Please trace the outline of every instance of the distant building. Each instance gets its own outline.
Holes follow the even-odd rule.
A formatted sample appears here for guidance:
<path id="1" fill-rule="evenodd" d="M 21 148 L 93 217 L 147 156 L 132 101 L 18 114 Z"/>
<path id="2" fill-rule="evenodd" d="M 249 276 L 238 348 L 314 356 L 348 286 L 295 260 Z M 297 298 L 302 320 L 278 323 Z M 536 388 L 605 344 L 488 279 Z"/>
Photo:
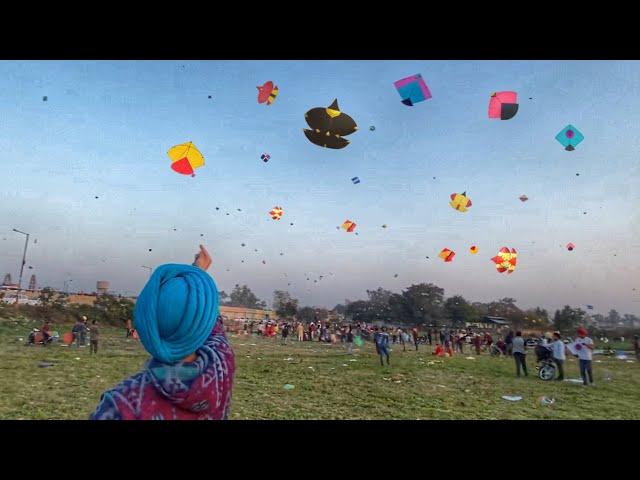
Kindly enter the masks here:
<path id="1" fill-rule="evenodd" d="M 489 316 L 482 316 L 482 319 L 476 322 L 466 322 L 465 324 L 466 328 L 470 328 L 469 327 L 482 330 L 491 330 L 497 332 L 507 329 L 511 327 L 511 323 L 507 319 L 503 317 Z"/>
<path id="2" fill-rule="evenodd" d="M 97 284 L 97 294 L 100 295 L 106 294 L 109 292 L 110 284 L 108 281 L 98 281 Z"/>

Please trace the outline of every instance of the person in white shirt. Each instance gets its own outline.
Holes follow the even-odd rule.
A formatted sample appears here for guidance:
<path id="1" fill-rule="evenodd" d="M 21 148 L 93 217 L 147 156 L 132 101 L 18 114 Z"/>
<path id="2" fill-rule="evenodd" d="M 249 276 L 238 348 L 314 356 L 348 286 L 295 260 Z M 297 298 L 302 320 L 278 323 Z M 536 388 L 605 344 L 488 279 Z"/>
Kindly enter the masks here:
<path id="1" fill-rule="evenodd" d="M 566 348 L 564 343 L 561 338 L 560 332 L 554 332 L 553 337 L 553 341 L 550 345 L 553 355 L 553 359 L 556 364 L 558 368 L 558 376 L 556 380 L 561 381 L 564 379 L 564 371 L 563 367 L 566 357 Z"/>
<path id="2" fill-rule="evenodd" d="M 592 351 L 594 347 L 594 343 L 592 339 L 587 336 L 587 331 L 583 326 L 577 329 L 578 338 L 574 341 L 574 347 L 578 355 L 580 366 L 580 370 L 584 385 L 594 385 L 592 370 Z"/>

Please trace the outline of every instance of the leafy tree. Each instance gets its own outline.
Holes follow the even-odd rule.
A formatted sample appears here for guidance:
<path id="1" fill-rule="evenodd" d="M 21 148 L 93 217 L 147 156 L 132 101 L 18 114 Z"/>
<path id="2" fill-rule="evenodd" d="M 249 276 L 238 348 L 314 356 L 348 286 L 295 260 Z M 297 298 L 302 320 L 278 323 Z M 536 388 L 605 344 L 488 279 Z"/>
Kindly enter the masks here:
<path id="1" fill-rule="evenodd" d="M 265 302 L 260 300 L 250 289 L 247 285 L 240 286 L 237 283 L 230 295 L 229 305 L 255 309 L 261 309 L 265 308 L 266 304 Z"/>
<path id="2" fill-rule="evenodd" d="M 624 314 L 622 321 L 623 321 L 625 327 L 629 327 L 631 328 L 635 327 L 636 324 L 640 323 L 640 319 L 635 315 L 631 314 Z"/>
<path id="3" fill-rule="evenodd" d="M 546 310 L 539 307 L 534 308 L 536 309 L 531 309 L 524 312 L 524 326 L 531 328 L 546 329 L 550 327 L 551 323 L 548 312 Z"/>
<path id="4" fill-rule="evenodd" d="M 369 298 L 368 302 L 368 311 L 371 321 L 388 319 L 391 314 L 391 310 L 389 300 L 392 296 L 392 292 L 381 288 L 374 290 L 367 290 L 367 294 Z"/>
<path id="5" fill-rule="evenodd" d="M 229 295 L 224 291 L 219 291 L 218 295 L 219 297 L 219 301 L 221 305 L 225 305 L 228 303 L 229 299 Z"/>
<path id="6" fill-rule="evenodd" d="M 273 308 L 276 312 L 279 317 L 286 318 L 290 318 L 297 314 L 296 313 L 298 309 L 298 300 L 292 298 L 288 292 L 279 290 L 274 291 Z"/>
<path id="7" fill-rule="evenodd" d="M 95 310 L 99 320 L 105 323 L 117 325 L 125 323 L 129 320 L 133 320 L 134 303 L 129 299 L 108 294 L 102 294 L 97 297 L 94 304 Z"/>
<path id="8" fill-rule="evenodd" d="M 297 311 L 296 318 L 300 321 L 306 323 L 310 323 L 315 321 L 315 311 L 312 307 L 306 306 L 301 308 Z"/>
<path id="9" fill-rule="evenodd" d="M 567 305 L 560 311 L 556 310 L 553 323 L 555 328 L 560 331 L 566 333 L 571 331 L 584 322 L 585 312 L 578 308 L 573 308 Z"/>
<path id="10" fill-rule="evenodd" d="M 601 314 L 595 314 L 591 316 L 591 317 L 594 323 L 597 327 L 602 328 L 602 327 L 605 322 L 605 317 Z"/>
<path id="11" fill-rule="evenodd" d="M 350 302 L 346 307 L 345 314 L 349 319 L 350 317 L 352 322 L 365 322 L 369 323 L 376 319 L 372 315 L 367 301 L 359 300 L 354 302 Z"/>
<path id="12" fill-rule="evenodd" d="M 410 312 L 410 316 L 406 319 L 404 323 L 413 324 L 431 324 L 436 323 L 444 318 L 444 289 L 430 283 L 413 284 L 401 293 L 406 302 L 406 309 Z"/>
<path id="13" fill-rule="evenodd" d="M 315 310 L 314 308 L 316 319 L 319 321 L 325 321 L 327 320 L 329 315 L 329 311 L 327 309 L 323 308 L 316 308 Z"/>
<path id="14" fill-rule="evenodd" d="M 488 315 L 502 317 L 510 321 L 511 325 L 515 329 L 519 329 L 526 325 L 525 314 L 520 308 L 515 305 L 516 300 L 509 297 L 507 297 L 500 300 L 489 303 L 488 308 Z"/>
<path id="15" fill-rule="evenodd" d="M 388 314 L 384 316 L 383 320 L 390 320 L 394 323 L 405 324 L 411 323 L 411 319 L 413 315 L 412 310 L 408 302 L 406 297 L 401 294 L 395 293 L 390 296 L 388 303 L 389 307 Z"/>
<path id="16" fill-rule="evenodd" d="M 615 309 L 611 309 L 606 319 L 607 323 L 612 327 L 618 327 L 620 322 L 622 321 L 622 320 L 618 312 Z"/>
<path id="17" fill-rule="evenodd" d="M 340 315 L 344 315 L 346 311 L 346 306 L 342 304 L 337 304 L 333 309 L 334 312 Z"/>
<path id="18" fill-rule="evenodd" d="M 479 316 L 477 310 L 471 305 L 461 295 L 457 295 L 447 299 L 444 304 L 444 308 L 447 318 L 451 321 L 451 325 L 455 328 L 460 328 L 465 326 L 467 322 L 473 322 L 478 320 Z"/>
<path id="19" fill-rule="evenodd" d="M 68 297 L 66 294 L 57 292 L 49 287 L 45 287 L 40 292 L 37 301 L 37 313 L 46 320 L 67 320 L 66 309 L 68 302 Z"/>

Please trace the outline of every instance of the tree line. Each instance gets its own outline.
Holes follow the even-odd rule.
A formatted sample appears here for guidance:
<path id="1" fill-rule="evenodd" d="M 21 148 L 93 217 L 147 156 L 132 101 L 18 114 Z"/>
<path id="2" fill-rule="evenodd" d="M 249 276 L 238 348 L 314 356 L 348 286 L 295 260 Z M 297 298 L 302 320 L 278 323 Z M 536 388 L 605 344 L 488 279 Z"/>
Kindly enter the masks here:
<path id="1" fill-rule="evenodd" d="M 421 283 L 412 285 L 397 293 L 379 287 L 375 290 L 367 290 L 367 300 L 346 301 L 335 306 L 331 311 L 341 315 L 349 322 L 383 323 L 407 326 L 445 326 L 462 329 L 467 323 L 479 322 L 485 316 L 503 317 L 508 320 L 514 329 L 557 330 L 568 332 L 580 325 L 591 323 L 594 327 L 611 326 L 632 328 L 640 323 L 640 319 L 634 315 L 628 314 L 621 315 L 614 309 L 606 316 L 599 314 L 588 316 L 586 310 L 566 305 L 552 316 L 543 308 L 521 309 L 516 304 L 516 300 L 508 297 L 487 303 L 469 301 L 459 294 L 446 298 L 443 289 L 432 283 Z M 36 306 L 18 305 L 18 309 L 41 318 L 59 322 L 72 320 L 83 315 L 113 325 L 121 324 L 133 318 L 134 303 L 128 298 L 107 294 L 98 296 L 94 305 L 69 304 L 67 295 L 47 287 L 40 291 Z M 280 318 L 293 319 L 307 323 L 326 320 L 330 313 L 329 309 L 298 305 L 299 301 L 283 290 L 276 290 L 273 294 L 272 308 Z M 230 294 L 220 290 L 219 295 L 221 305 L 260 309 L 266 308 L 266 302 L 258 298 L 247 285 L 236 284 Z M 17 308 L 0 301 L 0 317 Z"/>

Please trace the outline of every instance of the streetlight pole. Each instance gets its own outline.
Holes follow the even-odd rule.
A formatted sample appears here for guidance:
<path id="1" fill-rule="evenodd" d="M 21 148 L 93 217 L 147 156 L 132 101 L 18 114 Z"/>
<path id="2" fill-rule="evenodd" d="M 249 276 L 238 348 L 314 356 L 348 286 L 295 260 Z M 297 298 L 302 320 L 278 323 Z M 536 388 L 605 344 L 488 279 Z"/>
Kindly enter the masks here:
<path id="1" fill-rule="evenodd" d="M 22 261 L 20 272 L 18 288 L 18 291 L 16 297 L 16 304 L 18 304 L 20 292 L 21 292 L 21 284 L 23 273 L 24 266 L 26 262 L 26 255 L 28 244 L 28 242 L 30 234 L 18 230 L 14 228 L 13 231 L 22 234 L 26 235 L 26 239 L 25 244 Z"/>

